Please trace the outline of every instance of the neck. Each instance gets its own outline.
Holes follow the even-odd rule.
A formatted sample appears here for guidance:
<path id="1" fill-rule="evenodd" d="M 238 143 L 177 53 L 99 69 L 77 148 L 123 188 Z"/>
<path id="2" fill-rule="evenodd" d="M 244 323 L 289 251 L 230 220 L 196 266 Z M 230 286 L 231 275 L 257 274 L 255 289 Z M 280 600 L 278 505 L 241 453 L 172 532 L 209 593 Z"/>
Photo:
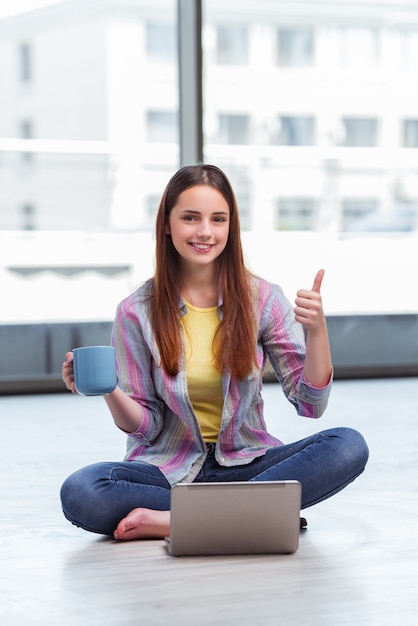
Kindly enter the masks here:
<path id="1" fill-rule="evenodd" d="M 217 288 L 218 283 L 218 279 L 215 266 L 212 264 L 207 266 L 195 267 L 186 266 L 182 268 L 181 283 L 185 288 L 190 288 L 197 289 L 201 287 L 204 288 Z"/>
<path id="2" fill-rule="evenodd" d="M 218 281 L 214 274 L 213 268 L 205 267 L 192 272 L 188 272 L 183 275 L 181 294 L 183 298 L 191 304 L 200 308 L 207 308 L 218 305 Z"/>

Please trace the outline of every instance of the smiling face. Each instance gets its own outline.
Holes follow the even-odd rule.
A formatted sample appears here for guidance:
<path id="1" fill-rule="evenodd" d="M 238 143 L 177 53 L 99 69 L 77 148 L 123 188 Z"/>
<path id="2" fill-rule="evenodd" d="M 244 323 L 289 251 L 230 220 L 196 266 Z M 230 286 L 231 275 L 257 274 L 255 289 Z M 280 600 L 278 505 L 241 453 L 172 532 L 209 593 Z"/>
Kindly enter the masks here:
<path id="1" fill-rule="evenodd" d="M 185 264 L 191 266 L 204 266 L 213 263 L 225 249 L 228 239 L 229 232 L 230 214 L 228 203 L 218 190 L 206 184 L 200 184 L 188 188 L 179 195 L 177 202 L 171 211 L 168 219 L 167 232 L 171 237 L 173 245 Z"/>

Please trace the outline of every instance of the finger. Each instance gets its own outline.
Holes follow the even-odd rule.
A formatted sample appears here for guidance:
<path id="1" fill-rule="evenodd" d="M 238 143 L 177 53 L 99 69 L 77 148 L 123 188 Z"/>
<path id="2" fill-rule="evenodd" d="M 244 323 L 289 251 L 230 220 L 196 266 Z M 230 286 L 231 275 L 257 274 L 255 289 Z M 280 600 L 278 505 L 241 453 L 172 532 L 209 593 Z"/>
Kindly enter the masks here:
<path id="1" fill-rule="evenodd" d="M 306 292 L 303 294 L 299 294 L 295 300 L 295 304 L 300 310 L 304 309 L 305 310 L 319 311 L 321 307 L 321 300 L 318 294 L 312 296 L 311 294 L 315 294 L 315 292 Z"/>
<path id="2" fill-rule="evenodd" d="M 74 376 L 73 365 L 73 352 L 67 352 L 66 355 L 67 360 L 63 363 L 62 368 L 62 377 L 65 384 L 67 388 L 75 394 Z"/>
<path id="3" fill-rule="evenodd" d="M 326 270 L 322 269 L 317 272 L 317 273 L 315 277 L 312 289 L 313 292 L 320 293 L 320 291 L 325 271 Z"/>

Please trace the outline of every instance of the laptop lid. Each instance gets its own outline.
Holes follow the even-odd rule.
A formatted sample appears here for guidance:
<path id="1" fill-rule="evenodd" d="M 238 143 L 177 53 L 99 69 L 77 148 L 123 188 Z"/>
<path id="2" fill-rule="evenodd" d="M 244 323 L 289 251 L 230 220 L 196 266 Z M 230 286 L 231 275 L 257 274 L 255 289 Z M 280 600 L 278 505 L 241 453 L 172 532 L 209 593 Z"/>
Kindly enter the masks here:
<path id="1" fill-rule="evenodd" d="M 279 481 L 210 483 L 179 483 L 171 489 L 171 506 L 170 537 L 166 538 L 166 543 L 169 553 L 175 556 L 188 555 L 212 555 L 270 553 L 294 553 L 298 547 L 300 527 L 301 485 L 298 481 Z"/>

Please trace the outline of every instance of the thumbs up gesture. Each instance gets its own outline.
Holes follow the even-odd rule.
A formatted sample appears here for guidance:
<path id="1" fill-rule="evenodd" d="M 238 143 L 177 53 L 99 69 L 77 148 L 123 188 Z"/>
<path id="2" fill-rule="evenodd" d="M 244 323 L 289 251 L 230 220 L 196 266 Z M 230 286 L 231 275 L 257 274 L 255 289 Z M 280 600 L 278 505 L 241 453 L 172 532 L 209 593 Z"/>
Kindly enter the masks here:
<path id="1" fill-rule="evenodd" d="M 320 291 L 325 271 L 322 269 L 316 274 L 313 285 L 311 290 L 298 290 L 295 302 L 296 305 L 294 309 L 296 321 L 300 322 L 308 331 L 314 331 L 320 329 L 324 324 L 325 318 L 322 306 L 322 301 Z"/>

